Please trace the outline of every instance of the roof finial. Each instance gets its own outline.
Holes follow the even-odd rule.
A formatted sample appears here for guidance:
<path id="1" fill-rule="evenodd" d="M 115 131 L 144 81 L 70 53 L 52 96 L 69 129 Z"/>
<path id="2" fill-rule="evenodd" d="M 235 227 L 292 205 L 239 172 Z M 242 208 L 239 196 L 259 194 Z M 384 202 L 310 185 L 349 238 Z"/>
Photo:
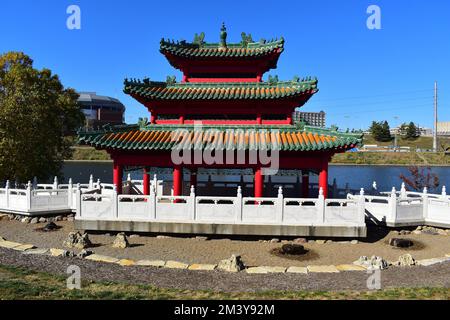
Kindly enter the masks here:
<path id="1" fill-rule="evenodd" d="M 226 41 L 227 35 L 225 23 L 223 22 L 222 24 L 220 38 L 220 48 L 226 48 L 227 46 Z"/>

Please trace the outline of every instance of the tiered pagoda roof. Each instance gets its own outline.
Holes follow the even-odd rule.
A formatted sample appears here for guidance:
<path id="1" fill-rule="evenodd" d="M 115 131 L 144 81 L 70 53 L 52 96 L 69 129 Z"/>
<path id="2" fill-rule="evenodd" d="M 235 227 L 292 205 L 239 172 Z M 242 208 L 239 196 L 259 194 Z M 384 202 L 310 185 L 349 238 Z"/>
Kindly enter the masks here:
<path id="1" fill-rule="evenodd" d="M 280 82 L 255 82 L 233 83 L 228 82 L 202 83 L 174 83 L 150 81 L 146 78 L 144 81 L 136 80 L 125 80 L 124 87 L 124 92 L 135 97 L 143 98 L 147 100 L 260 100 L 292 98 L 299 97 L 310 96 L 318 91 L 317 84 L 317 79 L 306 78 L 301 80 L 286 81 Z"/>
<path id="2" fill-rule="evenodd" d="M 184 144 L 186 149 L 202 149 L 206 147 L 221 150 L 267 150 L 276 149 L 280 151 L 330 151 L 339 152 L 354 148 L 362 142 L 362 135 L 343 133 L 336 131 L 306 126 L 300 129 L 295 126 L 233 126 L 229 125 L 215 126 L 203 126 L 199 129 L 191 125 L 130 125 L 128 126 L 118 126 L 106 128 L 98 131 L 84 132 L 79 134 L 79 143 L 89 145 L 97 148 L 135 151 L 152 150 L 170 150 L 180 142 Z"/>

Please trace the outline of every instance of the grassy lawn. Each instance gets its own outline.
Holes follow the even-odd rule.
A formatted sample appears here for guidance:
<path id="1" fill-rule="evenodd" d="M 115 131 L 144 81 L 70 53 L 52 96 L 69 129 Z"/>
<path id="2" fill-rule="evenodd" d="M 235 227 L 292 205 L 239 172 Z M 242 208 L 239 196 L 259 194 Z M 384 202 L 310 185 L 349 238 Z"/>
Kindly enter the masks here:
<path id="1" fill-rule="evenodd" d="M 111 282 L 82 281 L 82 290 L 67 290 L 65 277 L 29 271 L 18 268 L 0 266 L 0 299 L 8 300 L 15 299 L 25 300 L 44 299 L 48 300 L 57 299 L 113 299 L 117 300 L 130 299 L 146 299 L 150 300 L 161 299 L 186 299 L 190 300 L 205 299 L 257 299 L 261 300 L 268 299 L 320 299 L 324 300 L 333 299 L 437 299 L 450 300 L 450 288 L 405 288 L 363 292 L 353 291 L 327 292 L 299 291 L 295 292 L 279 291 L 268 291 L 256 293 L 224 293 L 208 291 L 201 291 L 166 289 L 162 289 L 147 285 L 133 285 Z"/>
<path id="2" fill-rule="evenodd" d="M 111 160 L 110 156 L 109 155 L 106 151 L 102 150 L 96 150 L 95 148 L 89 147 L 83 147 L 77 146 L 73 148 L 74 152 L 72 158 L 67 160 Z"/>

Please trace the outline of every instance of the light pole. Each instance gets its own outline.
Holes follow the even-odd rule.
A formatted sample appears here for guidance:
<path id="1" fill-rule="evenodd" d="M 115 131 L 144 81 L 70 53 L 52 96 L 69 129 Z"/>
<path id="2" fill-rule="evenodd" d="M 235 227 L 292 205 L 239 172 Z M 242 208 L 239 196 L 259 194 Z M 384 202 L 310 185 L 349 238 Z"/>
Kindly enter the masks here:
<path id="1" fill-rule="evenodd" d="M 399 128 L 396 128 L 400 126 L 395 126 L 394 129 L 394 151 L 397 151 L 398 147 L 397 133 L 398 133 Z M 398 116 L 394 116 L 395 122 L 394 126 L 395 125 L 399 122 L 398 121 L 399 117 Z"/>

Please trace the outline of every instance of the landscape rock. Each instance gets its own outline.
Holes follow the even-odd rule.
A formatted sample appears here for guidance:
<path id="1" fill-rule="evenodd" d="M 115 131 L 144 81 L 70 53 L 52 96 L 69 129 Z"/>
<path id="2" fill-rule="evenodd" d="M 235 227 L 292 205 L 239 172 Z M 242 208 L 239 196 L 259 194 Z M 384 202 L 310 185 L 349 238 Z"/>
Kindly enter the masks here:
<path id="1" fill-rule="evenodd" d="M 130 247 L 126 234 L 122 232 L 123 233 L 118 233 L 113 243 L 112 247 L 115 248 L 124 249 Z"/>
<path id="2" fill-rule="evenodd" d="M 284 244 L 281 248 L 281 252 L 282 254 L 295 255 L 301 255 L 306 253 L 306 252 L 303 245 L 297 244 Z"/>
<path id="3" fill-rule="evenodd" d="M 50 254 L 55 257 L 58 257 L 63 255 L 65 251 L 65 250 L 53 248 L 50 249 Z"/>
<path id="4" fill-rule="evenodd" d="M 217 265 L 209 264 L 193 264 L 188 267 L 189 270 L 204 271 L 212 271 L 216 269 L 217 267 Z"/>
<path id="5" fill-rule="evenodd" d="M 136 265 L 141 266 L 148 266 L 160 268 L 165 266 L 166 262 L 161 260 L 141 260 L 136 262 Z"/>
<path id="6" fill-rule="evenodd" d="M 403 254 L 405 255 L 401 255 L 398 260 L 399 264 L 399 266 L 404 267 L 408 266 L 412 266 L 416 264 L 415 260 L 412 256 L 411 254 Z"/>
<path id="7" fill-rule="evenodd" d="M 172 238 L 170 236 L 160 235 L 156 236 L 157 239 L 167 239 Z"/>
<path id="8" fill-rule="evenodd" d="M 76 255 L 74 252 L 66 250 L 64 250 L 62 254 L 62 257 L 66 257 L 71 258 L 75 257 Z"/>
<path id="9" fill-rule="evenodd" d="M 190 266 L 188 264 L 176 261 L 167 261 L 164 267 L 166 268 L 175 269 L 186 269 Z"/>
<path id="10" fill-rule="evenodd" d="M 10 221 L 14 220 L 15 218 L 16 217 L 12 214 L 9 214 L 8 217 Z"/>
<path id="11" fill-rule="evenodd" d="M 120 260 L 114 257 L 106 256 L 97 254 L 93 254 L 88 256 L 84 259 L 99 262 L 112 263 L 116 263 Z"/>
<path id="12" fill-rule="evenodd" d="M 413 241 L 409 239 L 393 238 L 392 237 L 389 241 L 389 245 L 394 247 L 401 248 L 407 248 L 413 246 Z"/>
<path id="13" fill-rule="evenodd" d="M 274 238 L 270 240 L 270 243 L 279 243 L 280 241 L 280 239 L 276 238 Z"/>
<path id="14" fill-rule="evenodd" d="M 2 221 L 5 220 L 3 221 L 9 220 L 9 216 L 6 214 L 0 214 L 0 221 Z"/>
<path id="15" fill-rule="evenodd" d="M 316 240 L 315 242 L 318 244 L 325 244 L 326 242 L 326 240 Z"/>
<path id="16" fill-rule="evenodd" d="M 118 261 L 118 264 L 122 266 L 133 266 L 135 265 L 135 261 L 130 259 L 122 259 Z"/>
<path id="17" fill-rule="evenodd" d="M 414 230 L 412 233 L 416 235 L 418 235 L 422 234 L 422 231 L 420 230 Z"/>
<path id="18" fill-rule="evenodd" d="M 300 244 L 304 244 L 308 242 L 306 238 L 297 238 L 293 240 L 293 243 Z"/>
<path id="19" fill-rule="evenodd" d="M 31 249 L 27 250 L 22 254 L 29 255 L 43 255 L 48 254 L 49 250 L 49 249 L 42 248 L 39 248 L 35 249 Z"/>
<path id="20" fill-rule="evenodd" d="M 42 230 L 46 232 L 53 231 L 57 230 L 59 228 L 54 222 L 50 222 L 46 224 Z"/>
<path id="21" fill-rule="evenodd" d="M 21 244 L 21 245 L 14 247 L 13 250 L 20 251 L 28 251 L 26 250 L 34 249 L 35 247 L 34 245 L 30 244 Z"/>
<path id="22" fill-rule="evenodd" d="M 47 219 L 43 217 L 42 217 L 40 218 L 39 219 L 39 223 L 46 223 L 47 221 Z"/>
<path id="23" fill-rule="evenodd" d="M 36 217 L 34 218 L 32 218 L 30 222 L 30 224 L 35 224 L 39 223 L 39 219 Z"/>
<path id="24" fill-rule="evenodd" d="M 201 241 L 207 241 L 208 239 L 208 237 L 202 236 L 197 236 L 193 239 Z"/>
<path id="25" fill-rule="evenodd" d="M 422 226 L 422 231 L 421 229 L 422 234 L 435 235 L 439 235 L 439 231 L 440 229 L 433 227 L 424 226 L 423 228 Z"/>
<path id="26" fill-rule="evenodd" d="M 6 241 L 4 238 L 0 236 L 0 243 L 2 241 Z"/>
<path id="27" fill-rule="evenodd" d="M 326 266 L 328 265 L 320 265 L 316 266 L 312 265 L 314 266 L 308 266 L 307 268 L 308 272 L 315 273 L 337 273 L 341 272 L 335 267 L 337 266 L 332 265 Z"/>
<path id="28" fill-rule="evenodd" d="M 366 268 L 362 266 L 358 265 L 347 264 L 343 264 L 341 265 L 337 265 L 336 268 L 340 271 L 366 271 Z"/>
<path id="29" fill-rule="evenodd" d="M 238 272 L 244 269 L 246 267 L 241 259 L 241 256 L 237 255 L 232 255 L 231 258 L 222 260 L 218 265 L 218 269 L 221 270 L 229 272 Z"/>
<path id="30" fill-rule="evenodd" d="M 137 234 L 133 234 L 128 237 L 130 238 L 137 238 L 141 237 Z"/>
<path id="31" fill-rule="evenodd" d="M 441 263 L 450 261 L 450 258 L 448 257 L 444 257 L 442 258 L 437 258 L 425 259 L 416 261 L 416 264 L 422 266 L 429 266 Z"/>
<path id="32" fill-rule="evenodd" d="M 69 222 L 74 222 L 75 218 L 74 220 L 74 217 L 68 217 L 67 220 Z"/>
<path id="33" fill-rule="evenodd" d="M 407 235 L 411 234 L 411 231 L 406 230 L 402 230 L 396 233 L 399 235 Z"/>
<path id="34" fill-rule="evenodd" d="M 388 265 L 387 261 L 382 258 L 377 256 L 373 256 L 369 258 L 365 256 L 362 256 L 356 261 L 352 263 L 366 268 L 369 270 L 380 269 L 380 270 L 387 269 Z"/>
<path id="35" fill-rule="evenodd" d="M 349 243 L 353 244 L 357 244 L 360 242 L 357 240 L 353 240 Z"/>
<path id="36" fill-rule="evenodd" d="M 251 267 L 247 269 L 246 270 L 247 273 L 252 274 L 259 274 L 278 273 L 285 273 L 287 268 L 285 267 L 276 267 L 264 266 L 260 266 L 258 267 Z"/>
<path id="37" fill-rule="evenodd" d="M 82 234 L 79 232 L 70 232 L 68 235 L 67 239 L 63 242 L 64 247 L 72 248 L 83 249 L 91 247 L 92 245 L 91 241 L 90 241 L 87 233 Z"/>
<path id="38" fill-rule="evenodd" d="M 302 267 L 292 266 L 288 268 L 286 272 L 288 273 L 292 273 L 307 274 L 308 272 L 308 271 L 306 267 Z"/>

